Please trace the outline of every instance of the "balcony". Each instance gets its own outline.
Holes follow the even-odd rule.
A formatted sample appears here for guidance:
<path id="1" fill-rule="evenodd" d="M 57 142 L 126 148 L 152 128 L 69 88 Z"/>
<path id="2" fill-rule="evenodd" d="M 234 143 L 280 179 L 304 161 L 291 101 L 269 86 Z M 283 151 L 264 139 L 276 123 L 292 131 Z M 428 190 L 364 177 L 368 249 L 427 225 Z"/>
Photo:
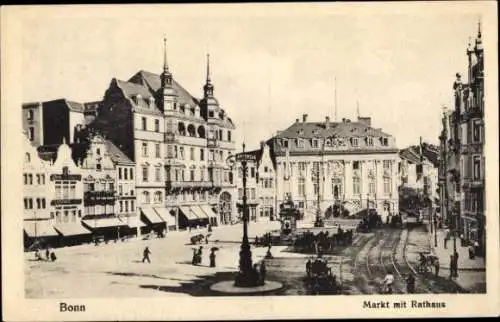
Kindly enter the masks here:
<path id="1" fill-rule="evenodd" d="M 216 139 L 211 138 L 207 139 L 207 147 L 210 148 L 214 148 L 219 147 L 219 143 L 217 139 Z"/>
<path id="2" fill-rule="evenodd" d="M 170 191 L 171 190 L 192 189 L 205 189 L 212 188 L 212 182 L 208 181 L 165 181 L 166 189 Z"/>
<path id="3" fill-rule="evenodd" d="M 51 205 L 53 206 L 66 205 L 78 205 L 82 203 L 82 199 L 56 199 L 51 201 Z"/>

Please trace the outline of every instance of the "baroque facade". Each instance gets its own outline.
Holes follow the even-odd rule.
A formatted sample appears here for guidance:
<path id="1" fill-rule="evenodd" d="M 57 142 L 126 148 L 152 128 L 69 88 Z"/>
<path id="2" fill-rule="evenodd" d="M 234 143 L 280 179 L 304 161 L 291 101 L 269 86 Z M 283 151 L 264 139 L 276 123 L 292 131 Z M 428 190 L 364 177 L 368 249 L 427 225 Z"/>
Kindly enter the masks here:
<path id="1" fill-rule="evenodd" d="M 456 79 L 453 85 L 454 95 L 454 107 L 452 111 L 445 112 L 443 116 L 443 127 L 440 138 L 441 146 L 440 188 L 441 194 L 441 208 L 445 211 L 448 224 L 452 227 L 452 231 L 466 243 L 478 242 L 478 253 L 485 254 L 486 241 L 485 216 L 484 125 L 484 54 L 483 50 L 480 25 L 474 47 L 470 42 L 466 51 L 468 59 L 468 77 L 464 83 L 460 74 L 456 74 Z"/>
<path id="2" fill-rule="evenodd" d="M 137 198 L 137 206 L 142 218 L 154 223 L 183 228 L 210 224 L 225 224 L 231 221 L 236 212 L 236 187 L 229 167 L 226 162 L 227 157 L 234 153 L 235 149 L 233 137 L 235 126 L 214 95 L 214 87 L 211 81 L 209 62 L 207 58 L 207 75 L 201 99 L 196 98 L 175 81 L 167 63 L 165 47 L 165 53 L 163 71 L 160 75 L 140 70 L 127 81 L 113 79 L 100 104 L 98 115 L 89 126 L 100 130 L 135 163 L 135 179 Z"/>
<path id="3" fill-rule="evenodd" d="M 282 203 L 289 195 L 307 215 L 316 213 L 318 206 L 321 213 L 331 211 L 336 206 L 346 208 L 351 214 L 370 209 L 374 209 L 384 217 L 398 212 L 398 168 L 399 156 L 394 137 L 371 126 L 371 117 L 358 117 L 357 123 L 344 119 L 340 122 L 330 122 L 329 116 L 322 122 L 307 122 L 307 115 L 303 115 L 302 121 L 298 120 L 287 129 L 280 132 L 270 140 L 276 164 L 276 189 L 277 203 Z"/>

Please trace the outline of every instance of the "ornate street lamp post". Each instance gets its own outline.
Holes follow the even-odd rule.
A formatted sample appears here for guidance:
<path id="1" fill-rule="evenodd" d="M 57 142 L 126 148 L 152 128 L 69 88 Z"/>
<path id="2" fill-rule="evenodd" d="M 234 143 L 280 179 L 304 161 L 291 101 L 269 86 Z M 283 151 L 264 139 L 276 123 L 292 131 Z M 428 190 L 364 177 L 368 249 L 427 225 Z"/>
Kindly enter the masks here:
<path id="1" fill-rule="evenodd" d="M 238 287 L 252 287 L 257 286 L 259 281 L 254 279 L 252 272 L 252 255 L 248 238 L 248 219 L 249 212 L 248 212 L 246 188 L 247 184 L 247 162 L 252 161 L 255 157 L 252 155 L 245 155 L 245 145 L 243 142 L 243 152 L 235 157 L 230 155 L 226 160 L 227 164 L 233 169 L 235 162 L 240 162 L 242 167 L 243 195 L 243 235 L 239 257 L 239 271 L 236 277 L 234 285 Z"/>

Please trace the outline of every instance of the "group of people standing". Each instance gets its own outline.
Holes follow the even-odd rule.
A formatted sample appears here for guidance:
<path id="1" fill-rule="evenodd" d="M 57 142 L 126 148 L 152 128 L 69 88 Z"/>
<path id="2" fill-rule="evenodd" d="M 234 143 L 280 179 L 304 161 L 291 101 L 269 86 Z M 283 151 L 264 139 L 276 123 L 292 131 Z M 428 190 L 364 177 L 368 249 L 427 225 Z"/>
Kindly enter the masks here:
<path id="1" fill-rule="evenodd" d="M 196 266 L 201 264 L 202 260 L 203 250 L 203 246 L 201 246 L 197 249 L 193 247 L 192 265 Z M 209 257 L 209 266 L 212 267 L 216 267 L 216 257 L 215 252 L 218 248 L 212 248 Z"/>
<path id="2" fill-rule="evenodd" d="M 40 252 L 41 251 L 37 249 L 35 252 L 35 259 L 38 260 L 52 261 L 52 262 L 56 261 L 57 258 L 53 249 L 47 246 L 45 250 L 45 258 L 43 258 Z"/>
<path id="3" fill-rule="evenodd" d="M 339 226 L 338 230 L 336 234 L 331 234 L 327 231 L 322 231 L 317 234 L 312 233 L 309 230 L 300 235 L 297 235 L 294 241 L 294 247 L 301 250 L 309 252 L 312 251 L 317 254 L 321 254 L 325 251 L 330 251 L 336 246 L 347 246 L 352 245 L 353 237 L 353 231 L 352 229 L 345 231 Z"/>

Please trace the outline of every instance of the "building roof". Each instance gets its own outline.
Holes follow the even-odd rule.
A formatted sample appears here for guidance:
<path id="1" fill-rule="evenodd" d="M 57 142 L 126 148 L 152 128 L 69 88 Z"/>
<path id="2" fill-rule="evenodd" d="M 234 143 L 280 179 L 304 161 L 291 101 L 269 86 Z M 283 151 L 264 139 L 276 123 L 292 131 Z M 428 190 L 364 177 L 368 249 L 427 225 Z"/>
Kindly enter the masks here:
<path id="1" fill-rule="evenodd" d="M 439 163 L 439 150 L 436 146 L 423 142 L 422 145 L 422 157 L 432 163 L 434 167 L 438 167 Z M 400 157 L 409 161 L 416 164 L 420 164 L 420 147 L 416 145 L 409 146 L 410 147 L 400 150 Z"/>
<path id="2" fill-rule="evenodd" d="M 159 74 L 152 73 L 147 71 L 141 70 L 130 78 L 128 82 L 139 84 L 149 87 L 150 90 L 155 93 L 161 88 L 161 79 Z M 188 104 L 193 107 L 196 105 L 199 105 L 199 101 L 194 97 L 174 79 L 172 79 L 172 87 L 175 89 L 178 96 L 178 101 L 180 105 Z"/>
<path id="3" fill-rule="evenodd" d="M 360 137 L 371 136 L 378 137 L 391 136 L 378 129 L 376 129 L 359 122 L 330 122 L 329 128 L 327 130 L 325 122 L 296 122 L 285 130 L 277 134 L 274 138 L 303 138 L 307 139 L 312 138 L 323 138 L 335 136 L 344 137 Z"/>
<path id="4" fill-rule="evenodd" d="M 131 159 L 126 156 L 119 148 L 110 141 L 109 140 L 105 140 L 105 144 L 107 148 L 109 156 L 115 164 L 122 164 L 133 165 L 134 163 Z"/>
<path id="5" fill-rule="evenodd" d="M 414 153 L 416 152 L 410 147 L 408 148 L 407 148 L 400 150 L 399 155 L 401 158 L 406 160 L 412 163 L 419 164 L 420 162 L 420 157 L 418 153 Z"/>

